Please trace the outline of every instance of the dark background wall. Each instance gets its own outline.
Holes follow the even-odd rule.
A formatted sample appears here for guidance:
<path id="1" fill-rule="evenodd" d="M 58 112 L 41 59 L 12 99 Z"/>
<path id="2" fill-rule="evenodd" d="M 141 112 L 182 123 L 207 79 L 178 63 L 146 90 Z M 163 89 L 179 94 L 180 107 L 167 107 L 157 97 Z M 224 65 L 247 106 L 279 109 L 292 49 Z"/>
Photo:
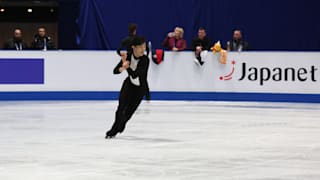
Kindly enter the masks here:
<path id="1" fill-rule="evenodd" d="M 58 42 L 58 19 L 57 15 L 58 13 L 57 2 L 53 0 L 39 1 L 17 0 L 1 0 L 0 3 L 0 49 L 2 48 L 5 42 L 10 38 L 12 38 L 14 29 L 18 28 L 22 29 L 22 33 L 24 41 L 30 46 L 35 34 L 37 33 L 37 28 L 41 26 L 47 27 L 46 28 L 47 35 L 53 38 L 55 44 L 59 43 Z M 27 9 L 32 9 L 32 12 L 28 12 Z"/>
<path id="2" fill-rule="evenodd" d="M 78 31 L 78 27 L 77 23 L 79 14 L 80 14 L 80 10 L 79 6 L 80 4 L 80 0 L 59 0 L 58 26 L 59 49 L 79 49 L 79 47 L 77 41 Z"/>
<path id="3" fill-rule="evenodd" d="M 59 2 L 59 46 L 65 48 L 98 49 L 116 49 L 121 39 L 127 35 L 127 24 L 133 21 L 139 25 L 138 34 L 143 34 L 147 39 L 151 40 L 154 47 L 160 47 L 163 40 L 168 32 L 173 30 L 174 26 L 180 26 L 184 28 L 185 32 L 185 38 L 190 46 L 191 40 L 196 34 L 198 27 L 203 26 L 207 29 L 209 37 L 214 41 L 220 40 L 223 44 L 232 37 L 232 32 L 234 28 L 238 28 L 242 29 L 244 35 L 244 39 L 250 43 L 252 50 L 320 50 L 320 17 L 319 13 L 320 1 L 314 0 L 308 0 L 304 1 L 298 0 L 241 0 L 163 0 L 159 1 L 143 0 L 120 0 L 116 1 L 96 0 L 72 0 L 62 1 Z"/>
<path id="4" fill-rule="evenodd" d="M 4 44 L 9 38 L 13 37 L 13 29 L 17 28 L 21 28 L 23 31 L 23 39 L 28 45 L 30 47 L 33 40 L 34 35 L 37 33 L 37 28 L 41 26 L 45 26 L 47 34 L 52 38 L 53 38 L 55 44 L 59 43 L 58 42 L 57 37 L 58 39 L 57 30 L 57 23 L 43 22 L 37 22 L 39 23 L 31 22 L 1 22 L 0 25 L 1 32 L 0 35 L 0 49 L 2 48 Z"/>

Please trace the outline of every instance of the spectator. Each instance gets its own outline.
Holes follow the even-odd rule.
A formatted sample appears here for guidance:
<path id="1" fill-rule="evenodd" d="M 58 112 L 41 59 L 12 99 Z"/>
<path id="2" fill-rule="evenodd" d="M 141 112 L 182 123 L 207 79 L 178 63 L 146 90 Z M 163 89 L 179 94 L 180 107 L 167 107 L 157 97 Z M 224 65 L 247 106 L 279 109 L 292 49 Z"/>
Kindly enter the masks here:
<path id="1" fill-rule="evenodd" d="M 168 34 L 163 43 L 163 47 L 164 47 L 170 50 L 175 51 L 180 51 L 186 49 L 187 43 L 186 45 L 186 41 L 183 39 L 183 35 L 184 31 L 182 28 L 178 27 L 176 27 L 173 32 L 168 33 Z"/>
<path id="2" fill-rule="evenodd" d="M 22 30 L 18 28 L 14 29 L 14 31 L 13 38 L 12 38 L 5 42 L 4 47 L 4 49 L 9 50 L 17 50 L 17 51 L 26 49 L 28 48 L 26 43 L 23 41 L 22 36 Z"/>
<path id="3" fill-rule="evenodd" d="M 199 65 L 203 65 L 204 64 L 204 60 L 203 62 L 202 59 L 201 54 L 203 57 L 205 53 L 206 55 L 209 49 L 210 51 L 210 40 L 206 35 L 206 30 L 202 27 L 200 27 L 198 31 L 198 36 L 196 37 L 192 40 L 192 44 L 191 48 L 195 53 L 195 58 L 196 56 L 195 62 L 199 64 Z"/>
<path id="4" fill-rule="evenodd" d="M 32 49 L 45 50 L 54 49 L 54 45 L 53 41 L 51 37 L 46 35 L 46 28 L 44 27 L 40 27 L 38 28 L 38 32 L 34 37 L 34 39 L 32 43 Z"/>
<path id="5" fill-rule="evenodd" d="M 128 51 L 125 53 L 132 53 L 132 46 L 131 48 L 132 43 L 135 38 L 136 36 L 137 38 L 137 31 L 138 25 L 133 23 L 132 23 L 128 25 L 128 36 L 124 38 L 121 42 L 120 46 L 117 50 L 117 54 L 120 56 L 121 56 L 124 54 L 120 51 L 124 50 Z M 147 53 L 147 57 L 149 53 L 149 47 L 146 48 Z"/>
<path id="6" fill-rule="evenodd" d="M 249 49 L 249 45 L 248 42 L 243 41 L 242 37 L 242 33 L 241 30 L 237 29 L 235 30 L 234 31 L 233 38 L 232 40 L 227 42 L 227 50 L 230 51 L 244 51 Z"/>
<path id="7" fill-rule="evenodd" d="M 128 25 L 128 36 L 124 38 L 121 42 L 121 44 L 119 48 L 117 49 L 117 53 L 120 57 L 121 55 L 122 57 L 121 50 L 126 50 L 127 52 L 131 52 L 132 50 L 131 45 L 133 40 L 136 36 L 137 32 L 137 26 L 138 28 L 137 24 L 134 24 L 132 23 Z"/>

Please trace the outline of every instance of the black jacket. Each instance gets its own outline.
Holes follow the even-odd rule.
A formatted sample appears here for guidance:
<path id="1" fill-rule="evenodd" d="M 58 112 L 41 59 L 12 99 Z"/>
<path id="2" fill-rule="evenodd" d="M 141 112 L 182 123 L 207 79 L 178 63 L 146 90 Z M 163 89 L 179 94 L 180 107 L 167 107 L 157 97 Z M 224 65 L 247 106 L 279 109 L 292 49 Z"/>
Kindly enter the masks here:
<path id="1" fill-rule="evenodd" d="M 211 42 L 209 38 L 207 37 L 206 37 L 202 40 L 197 37 L 192 40 L 192 44 L 191 48 L 194 52 L 195 51 L 197 46 L 201 46 L 203 47 L 202 50 L 210 50 Z"/>
<path id="2" fill-rule="evenodd" d="M 9 39 L 9 40 L 5 42 L 3 49 L 10 50 L 21 50 L 28 49 L 28 47 L 26 43 L 22 40 L 17 40 L 13 38 Z"/>
<path id="3" fill-rule="evenodd" d="M 46 44 L 47 50 L 54 49 L 54 43 L 51 37 L 47 36 L 43 37 L 41 37 L 37 35 L 36 34 L 32 43 L 31 48 L 34 49 L 42 50 L 44 49 L 44 45 L 46 41 Z"/>
<path id="4" fill-rule="evenodd" d="M 149 64 L 150 60 L 149 59 L 146 55 L 144 55 L 138 59 L 140 59 L 140 60 L 137 65 L 137 67 L 135 71 L 134 71 L 129 67 L 126 71 L 128 72 L 128 76 L 127 79 L 128 79 L 130 75 L 133 78 L 139 77 L 140 83 L 140 85 L 143 91 L 145 91 L 146 99 L 149 100 L 150 100 L 150 95 L 149 88 L 148 84 L 147 79 Z M 119 68 L 122 66 L 122 60 L 120 60 L 120 61 L 114 69 L 113 72 L 115 74 L 120 74 Z M 128 54 L 127 59 L 130 63 L 131 62 L 132 54 L 131 52 L 130 54 Z M 131 84 L 131 81 L 130 82 Z"/>
<path id="5" fill-rule="evenodd" d="M 117 50 L 117 53 L 120 57 L 120 52 L 121 50 L 125 50 L 129 53 L 132 53 L 132 49 L 131 46 L 133 39 L 137 36 L 133 35 L 130 35 L 128 36 L 121 41 L 121 45 L 120 46 Z"/>
<path id="6" fill-rule="evenodd" d="M 242 41 L 244 40 L 237 41 L 231 40 L 233 41 L 228 41 L 228 43 L 230 47 L 230 51 L 242 51 L 249 50 L 249 46 L 248 42 Z"/>

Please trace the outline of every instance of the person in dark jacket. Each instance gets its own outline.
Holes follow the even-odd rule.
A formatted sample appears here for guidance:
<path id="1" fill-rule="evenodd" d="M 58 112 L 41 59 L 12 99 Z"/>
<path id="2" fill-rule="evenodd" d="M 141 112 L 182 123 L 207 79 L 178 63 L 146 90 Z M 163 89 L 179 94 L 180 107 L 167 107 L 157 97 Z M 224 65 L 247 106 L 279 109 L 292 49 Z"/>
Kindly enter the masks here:
<path id="1" fill-rule="evenodd" d="M 232 40 L 227 42 L 227 46 L 226 46 L 228 51 L 240 51 L 238 52 L 249 50 L 249 43 L 243 40 L 242 37 L 242 33 L 240 29 L 236 29 L 233 34 L 233 38 Z"/>
<path id="2" fill-rule="evenodd" d="M 54 44 L 53 39 L 49 36 L 46 35 L 46 28 L 44 27 L 39 27 L 38 29 L 38 33 L 34 36 L 34 40 L 33 40 L 31 48 L 33 49 L 42 50 L 48 50 L 56 48 L 54 46 Z"/>
<path id="3" fill-rule="evenodd" d="M 207 37 L 205 28 L 201 27 L 200 27 L 198 31 L 198 36 L 192 40 L 192 44 L 191 48 L 195 53 L 196 60 L 194 61 L 196 62 L 200 65 L 203 65 L 204 63 L 204 61 L 202 61 L 201 52 L 204 52 L 210 50 L 210 43 L 211 43 L 209 38 Z"/>
<path id="4" fill-rule="evenodd" d="M 145 95 L 148 101 L 150 99 L 149 92 L 149 88 L 147 80 L 148 69 L 149 65 L 149 58 L 144 53 L 146 49 L 146 42 L 144 37 L 135 36 L 132 42 L 131 46 L 132 50 L 130 53 L 125 53 L 121 56 L 121 60 L 114 69 L 113 74 L 119 74 L 127 70 L 128 76 L 124 81 L 121 88 L 120 92 L 118 108 L 117 108 L 114 122 L 111 129 L 106 133 L 106 138 L 111 138 L 115 137 L 118 133 L 122 133 L 126 127 L 126 123 L 128 122 L 143 99 Z"/>
<path id="5" fill-rule="evenodd" d="M 22 30 L 18 28 L 14 29 L 14 34 L 12 38 L 5 42 L 3 49 L 8 50 L 18 50 L 16 51 L 24 50 L 28 48 L 26 43 L 23 41 L 22 34 Z"/>
<path id="6" fill-rule="evenodd" d="M 120 51 L 124 50 L 128 53 L 130 53 L 132 51 L 131 46 L 133 40 L 136 36 L 137 32 L 137 24 L 134 24 L 132 23 L 128 25 L 128 36 L 126 37 L 122 40 L 120 45 L 118 49 L 117 48 L 117 53 L 120 57 L 123 53 Z"/>
<path id="7" fill-rule="evenodd" d="M 138 25 L 133 23 L 130 23 L 128 26 L 128 36 L 123 39 L 122 40 L 120 45 L 117 49 L 117 54 L 120 56 L 124 55 L 122 54 L 132 53 L 132 49 L 131 47 L 133 40 L 137 35 L 137 31 Z M 149 51 L 149 47 L 146 47 L 146 52 L 148 57 Z"/>

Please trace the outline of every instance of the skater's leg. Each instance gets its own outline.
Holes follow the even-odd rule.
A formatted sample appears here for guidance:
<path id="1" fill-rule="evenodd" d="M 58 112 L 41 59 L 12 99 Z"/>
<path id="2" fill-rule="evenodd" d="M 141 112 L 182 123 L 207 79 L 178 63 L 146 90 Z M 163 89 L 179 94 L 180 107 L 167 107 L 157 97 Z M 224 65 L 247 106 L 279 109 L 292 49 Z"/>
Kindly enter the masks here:
<path id="1" fill-rule="evenodd" d="M 126 110 L 128 107 L 129 98 L 130 94 L 129 82 L 127 81 L 125 81 L 122 87 L 120 92 L 118 106 L 115 115 L 115 120 L 113 124 L 111 129 L 106 133 L 106 138 L 115 136 L 119 131 L 119 130 L 121 123 L 122 122 L 126 121 Z"/>
<path id="2" fill-rule="evenodd" d="M 134 113 L 140 104 L 143 99 L 145 93 L 142 92 L 140 88 L 137 88 L 135 92 L 134 90 L 134 94 L 135 95 L 131 96 L 130 101 L 128 104 L 127 108 L 125 112 L 126 119 L 121 125 L 119 131 L 121 134 L 124 131 L 126 124 L 131 118 Z"/>

